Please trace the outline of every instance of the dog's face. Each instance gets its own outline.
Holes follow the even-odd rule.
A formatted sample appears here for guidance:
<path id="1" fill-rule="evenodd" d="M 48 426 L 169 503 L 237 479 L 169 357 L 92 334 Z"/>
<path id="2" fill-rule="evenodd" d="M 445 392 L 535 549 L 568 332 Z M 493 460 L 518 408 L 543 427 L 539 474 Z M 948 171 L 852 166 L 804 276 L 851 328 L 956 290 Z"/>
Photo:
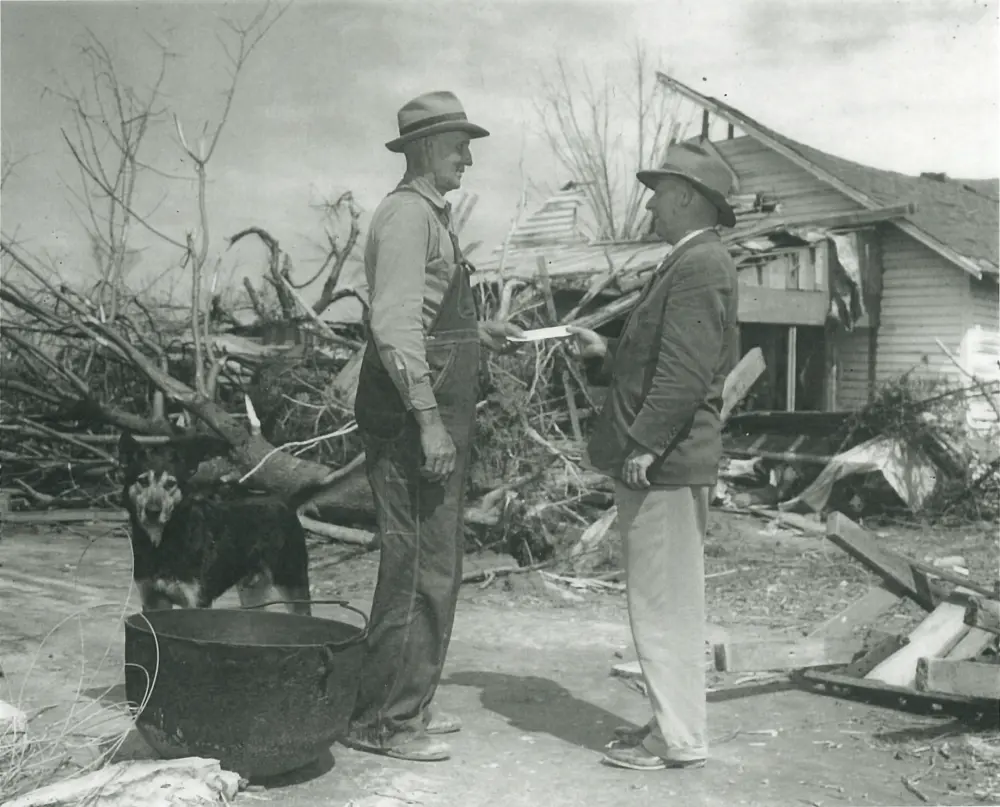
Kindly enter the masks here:
<path id="1" fill-rule="evenodd" d="M 133 513 L 153 544 L 158 545 L 162 537 L 163 529 L 183 496 L 188 482 L 204 459 L 223 454 L 229 447 L 216 438 L 186 438 L 165 443 L 142 446 L 128 433 L 124 433 L 119 443 L 119 459 L 124 469 L 124 493 L 128 509 Z"/>

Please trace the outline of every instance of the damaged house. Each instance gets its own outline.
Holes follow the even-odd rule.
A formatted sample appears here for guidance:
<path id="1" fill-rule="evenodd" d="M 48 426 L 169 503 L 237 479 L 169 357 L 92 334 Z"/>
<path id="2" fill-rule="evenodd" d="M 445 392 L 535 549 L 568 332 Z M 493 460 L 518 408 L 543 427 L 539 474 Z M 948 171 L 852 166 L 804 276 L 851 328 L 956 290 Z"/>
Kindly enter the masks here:
<path id="1" fill-rule="evenodd" d="M 734 108 L 661 74 L 660 83 L 702 109 L 701 142 L 716 150 L 733 171 L 737 227 L 723 233 L 740 267 L 742 352 L 760 346 L 767 364 L 766 376 L 754 386 L 749 409 L 791 411 L 839 411 L 856 409 L 870 400 L 877 386 L 909 372 L 913 378 L 959 378 L 961 372 L 937 346 L 937 340 L 970 365 L 993 367 L 1000 312 L 998 308 L 998 182 L 994 180 L 955 180 L 939 174 L 908 175 L 862 166 L 789 139 Z M 584 199 L 581 187 L 570 182 L 514 230 L 504 247 L 479 264 L 480 282 L 499 282 L 508 290 L 535 277 L 542 259 L 565 313 L 587 289 L 602 288 L 595 303 L 622 297 L 622 306 L 605 305 L 603 314 L 581 316 L 581 324 L 612 327 L 628 310 L 627 298 L 670 250 L 660 242 L 588 243 L 576 221 Z"/>

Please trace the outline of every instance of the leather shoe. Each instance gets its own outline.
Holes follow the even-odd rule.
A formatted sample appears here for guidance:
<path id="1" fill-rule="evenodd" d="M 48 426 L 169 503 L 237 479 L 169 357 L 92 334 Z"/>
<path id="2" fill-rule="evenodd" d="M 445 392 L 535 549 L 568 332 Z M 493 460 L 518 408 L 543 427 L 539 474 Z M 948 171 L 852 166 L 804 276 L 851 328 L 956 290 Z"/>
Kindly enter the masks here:
<path id="1" fill-rule="evenodd" d="M 425 728 L 426 733 L 430 735 L 439 735 L 453 733 L 460 731 L 462 727 L 462 721 L 458 716 L 449 714 L 445 712 L 433 712 L 430 719 Z"/>
<path id="2" fill-rule="evenodd" d="M 683 761 L 666 759 L 647 751 L 641 744 L 633 746 L 613 744 L 607 751 L 602 759 L 603 763 L 616 767 L 633 770 L 646 771 L 673 769 L 702 768 L 706 764 L 704 759 L 687 760 Z"/>
<path id="3" fill-rule="evenodd" d="M 627 745 L 638 745 L 642 743 L 649 734 L 651 730 L 649 724 L 636 728 L 624 726 L 617 727 L 614 731 L 615 742 Z"/>

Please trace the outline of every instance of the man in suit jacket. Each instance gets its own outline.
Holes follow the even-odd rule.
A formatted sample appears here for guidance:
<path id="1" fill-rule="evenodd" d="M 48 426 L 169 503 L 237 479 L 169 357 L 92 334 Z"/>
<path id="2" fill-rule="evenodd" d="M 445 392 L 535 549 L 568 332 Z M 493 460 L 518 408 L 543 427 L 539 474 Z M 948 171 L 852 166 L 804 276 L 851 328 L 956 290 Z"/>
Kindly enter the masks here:
<path id="1" fill-rule="evenodd" d="M 616 501 L 625 561 L 630 625 L 655 717 L 639 730 L 619 729 L 603 760 L 615 766 L 641 770 L 702 766 L 707 756 L 705 679 L 705 622 L 703 549 L 710 498 L 722 452 L 720 411 L 725 378 L 738 360 L 737 278 L 735 265 L 715 228 L 735 226 L 735 214 L 727 201 L 732 177 L 726 164 L 694 142 L 671 146 L 660 169 L 640 171 L 636 177 L 654 192 L 648 204 L 658 236 L 674 247 L 648 283 L 618 339 L 606 339 L 587 329 L 573 328 L 583 357 L 602 360 L 601 370 L 610 380 L 610 390 L 586 449 L 592 466 L 616 479 Z"/>

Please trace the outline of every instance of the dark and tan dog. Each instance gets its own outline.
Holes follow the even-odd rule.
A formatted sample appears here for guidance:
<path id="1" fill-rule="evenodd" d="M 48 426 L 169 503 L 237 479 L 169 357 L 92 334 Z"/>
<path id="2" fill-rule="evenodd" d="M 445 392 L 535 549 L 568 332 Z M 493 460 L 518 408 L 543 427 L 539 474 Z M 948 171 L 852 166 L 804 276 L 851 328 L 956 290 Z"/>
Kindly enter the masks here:
<path id="1" fill-rule="evenodd" d="M 315 494 L 316 488 L 301 491 L 292 501 L 231 491 L 224 486 L 194 488 L 189 482 L 202 461 L 228 452 L 230 446 L 218 438 L 203 435 L 180 438 L 158 445 L 141 446 L 128 432 L 119 441 L 119 457 L 124 471 L 123 502 L 129 514 L 134 565 L 133 576 L 140 593 L 143 610 L 179 607 L 208 607 L 225 592 L 236 587 L 243 608 L 274 600 L 300 601 L 286 606 L 290 612 L 310 614 L 308 554 L 304 532 L 296 513 L 297 506 Z"/>

